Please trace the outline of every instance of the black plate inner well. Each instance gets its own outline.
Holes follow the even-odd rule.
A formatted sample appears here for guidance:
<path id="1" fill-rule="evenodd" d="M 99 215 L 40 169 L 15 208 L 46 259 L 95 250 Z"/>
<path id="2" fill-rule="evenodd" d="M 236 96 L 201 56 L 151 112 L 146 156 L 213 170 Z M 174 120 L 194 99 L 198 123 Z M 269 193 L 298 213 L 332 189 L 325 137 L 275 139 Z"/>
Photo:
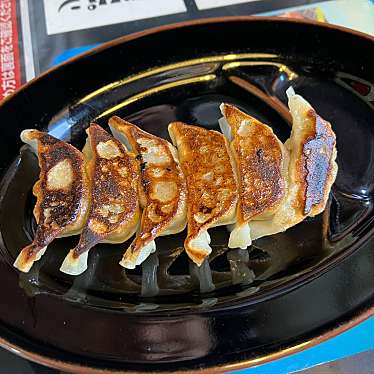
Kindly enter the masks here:
<path id="1" fill-rule="evenodd" d="M 84 127 L 88 125 L 90 119 L 99 123 L 107 129 L 107 120 L 113 114 L 121 116 L 154 134 L 168 139 L 167 126 L 171 121 L 182 121 L 218 130 L 219 106 L 222 102 L 232 103 L 271 126 L 283 142 L 288 138 L 290 131 L 285 95 L 285 90 L 292 85 L 297 92 L 305 96 L 325 118 L 332 122 L 338 141 L 338 157 L 339 173 L 326 211 L 317 217 L 309 219 L 284 233 L 257 240 L 249 250 L 227 251 L 228 233 L 224 226 L 211 230 L 213 251 L 208 262 L 200 269 L 188 261 L 183 249 L 185 233 L 156 239 L 158 251 L 134 271 L 125 270 L 117 264 L 130 242 L 119 245 L 100 244 L 90 252 L 89 270 L 79 277 L 64 275 L 58 269 L 68 251 L 76 244 L 77 238 L 59 239 L 49 246 L 47 253 L 33 268 L 30 273 L 20 275 L 20 285 L 30 296 L 46 291 L 73 301 L 83 302 L 89 305 L 140 310 L 191 307 L 207 298 L 214 304 L 241 297 L 247 298 L 284 283 L 307 272 L 355 243 L 357 226 L 365 225 L 372 209 L 370 184 L 364 188 L 372 170 L 364 156 L 356 151 L 355 163 L 363 173 L 358 180 L 349 173 L 352 167 L 352 157 L 346 156 L 347 123 L 356 122 L 350 135 L 366 140 L 362 153 L 373 152 L 373 130 L 367 127 L 367 122 L 372 114 L 371 104 L 361 97 L 334 71 L 315 71 L 300 59 L 293 61 L 274 54 L 239 53 L 213 56 L 176 62 L 120 79 L 77 100 L 48 123 L 47 131 L 80 147 L 85 141 Z M 37 158 L 24 146 L 8 172 L 9 177 L 1 208 L 0 225 L 11 263 L 22 246 L 32 237 L 35 226 L 32 210 L 35 200 L 30 192 L 38 174 Z M 8 210 L 15 211 L 13 225 L 9 225 Z M 343 103 L 349 100 L 352 104 L 348 113 Z M 360 82 L 356 76 L 350 76 L 351 82 Z M 351 112 L 360 113 L 359 117 L 350 116 Z"/>

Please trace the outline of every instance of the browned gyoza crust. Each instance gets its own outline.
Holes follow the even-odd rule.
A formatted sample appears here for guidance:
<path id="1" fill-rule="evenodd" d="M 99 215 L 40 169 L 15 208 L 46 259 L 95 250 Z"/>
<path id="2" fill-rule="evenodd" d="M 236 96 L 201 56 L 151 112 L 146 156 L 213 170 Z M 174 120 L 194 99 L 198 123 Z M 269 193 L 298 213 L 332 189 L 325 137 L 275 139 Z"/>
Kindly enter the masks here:
<path id="1" fill-rule="evenodd" d="M 331 187 L 332 181 L 336 175 L 335 164 L 332 162 L 334 150 L 336 143 L 335 135 L 331 128 L 331 124 L 323 119 L 316 113 L 314 109 L 310 109 L 306 114 L 307 120 L 312 122 L 311 130 L 305 133 L 301 146 L 302 148 L 302 154 L 298 161 L 297 165 L 299 181 L 301 187 L 299 191 L 299 197 L 296 203 L 303 210 L 303 214 L 312 216 L 321 212 L 325 207 L 325 203 Z"/>
<path id="2" fill-rule="evenodd" d="M 169 125 L 169 131 L 173 138 L 173 142 L 177 145 L 182 168 L 186 177 L 188 190 L 187 207 L 188 234 L 185 243 L 185 249 L 193 261 L 200 265 L 208 254 L 191 246 L 191 240 L 195 239 L 200 233 L 218 224 L 232 223 L 233 215 L 237 200 L 237 182 L 228 150 L 228 142 L 221 133 L 195 126 L 191 126 L 180 122 L 174 122 Z"/>
<path id="3" fill-rule="evenodd" d="M 239 198 L 237 214 L 237 218 L 239 225 L 252 219 L 258 219 L 264 211 L 268 216 L 276 210 L 285 195 L 287 186 L 286 180 L 285 165 L 286 151 L 281 143 L 274 134 L 271 128 L 265 125 L 256 119 L 244 113 L 232 105 L 224 104 L 221 106 L 222 112 L 231 128 L 232 139 L 231 146 L 232 152 L 236 162 L 239 184 Z"/>
<path id="4" fill-rule="evenodd" d="M 123 134 L 131 144 L 132 149 L 137 155 L 140 162 L 141 178 L 140 198 L 143 210 L 140 229 L 135 240 L 130 246 L 126 252 L 122 264 L 131 267 L 135 266 L 140 255 L 142 248 L 154 240 L 157 236 L 169 233 L 168 229 L 177 215 L 182 213 L 184 217 L 186 194 L 186 183 L 180 166 L 173 153 L 171 144 L 165 140 L 144 131 L 132 124 L 117 117 L 112 117 L 109 121 L 111 128 Z M 147 160 L 147 155 L 150 149 L 155 150 L 154 159 Z M 158 186 L 165 186 L 165 194 L 158 195 L 157 190 Z M 176 233 L 183 230 L 185 226 L 185 222 L 183 218 L 183 224 L 170 233 Z"/>
<path id="5" fill-rule="evenodd" d="M 320 213 L 325 209 L 331 187 L 335 180 L 338 169 L 336 162 L 336 138 L 330 123 L 321 118 L 306 100 L 291 90 L 287 92 L 289 96 L 289 105 L 293 120 L 291 136 L 285 144 L 289 151 L 290 157 L 288 172 L 288 194 L 272 218 L 266 221 L 250 221 L 251 237 L 255 239 L 283 231 L 299 223 L 308 216 L 312 217 Z"/>
<path id="6" fill-rule="evenodd" d="M 87 221 L 81 235 L 79 243 L 74 250 L 73 257 L 77 257 L 84 252 L 87 251 L 96 244 L 111 236 L 115 235 L 117 230 L 125 225 L 134 226 L 138 216 L 138 200 L 137 195 L 138 169 L 135 157 L 128 153 L 121 143 L 96 124 L 91 124 L 88 130 L 89 134 L 91 157 L 88 163 L 88 172 L 90 179 L 90 206 Z"/>
<path id="7" fill-rule="evenodd" d="M 33 193 L 38 198 L 33 212 L 38 223 L 33 242 L 24 248 L 14 266 L 23 271 L 28 271 L 38 256 L 39 252 L 47 246 L 57 237 L 65 234 L 69 230 L 75 233 L 81 229 L 87 207 L 87 184 L 83 154 L 71 145 L 57 139 L 46 133 L 31 129 L 25 136 L 27 142 L 37 141 L 37 148 L 40 170 L 39 179 L 34 186 Z M 61 180 L 59 174 L 60 170 L 63 175 Z"/>

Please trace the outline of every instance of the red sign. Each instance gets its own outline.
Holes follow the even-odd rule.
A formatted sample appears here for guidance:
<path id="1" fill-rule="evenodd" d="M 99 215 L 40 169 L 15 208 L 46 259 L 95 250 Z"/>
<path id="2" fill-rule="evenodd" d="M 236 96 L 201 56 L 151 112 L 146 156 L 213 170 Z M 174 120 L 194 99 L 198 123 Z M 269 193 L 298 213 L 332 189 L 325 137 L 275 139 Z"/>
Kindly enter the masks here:
<path id="1" fill-rule="evenodd" d="M 21 84 L 21 79 L 19 59 L 18 34 L 16 12 L 16 0 L 0 0 L 0 100 L 13 93 Z"/>

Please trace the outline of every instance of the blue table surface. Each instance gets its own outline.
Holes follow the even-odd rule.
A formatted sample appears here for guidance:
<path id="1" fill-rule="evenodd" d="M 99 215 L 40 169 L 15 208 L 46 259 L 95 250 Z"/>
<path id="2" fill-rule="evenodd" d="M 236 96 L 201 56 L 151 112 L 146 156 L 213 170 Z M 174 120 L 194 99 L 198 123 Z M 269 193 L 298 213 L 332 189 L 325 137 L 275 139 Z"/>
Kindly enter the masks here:
<path id="1" fill-rule="evenodd" d="M 316 346 L 303 351 L 275 361 L 252 368 L 238 371 L 236 373 L 263 374 L 273 373 L 276 374 L 290 373 L 308 368 L 321 364 L 351 356 L 374 348 L 374 316 L 346 332 Z"/>

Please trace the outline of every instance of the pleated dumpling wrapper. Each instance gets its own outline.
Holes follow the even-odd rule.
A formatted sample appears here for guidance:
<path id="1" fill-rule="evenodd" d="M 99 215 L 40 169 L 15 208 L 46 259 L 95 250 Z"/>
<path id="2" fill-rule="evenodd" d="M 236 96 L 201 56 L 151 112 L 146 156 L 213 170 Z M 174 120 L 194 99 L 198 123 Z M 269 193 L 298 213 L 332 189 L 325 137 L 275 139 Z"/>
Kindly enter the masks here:
<path id="1" fill-rule="evenodd" d="M 223 117 L 219 120 L 220 128 L 230 142 L 230 149 L 234 159 L 238 177 L 239 191 L 239 197 L 236 216 L 236 223 L 230 227 L 229 248 L 237 248 L 246 249 L 251 243 L 249 220 L 263 220 L 273 215 L 279 207 L 285 197 L 287 189 L 288 152 L 284 145 L 276 136 L 271 128 L 253 117 L 241 111 L 234 106 L 223 103 L 220 107 Z"/>
<path id="2" fill-rule="evenodd" d="M 23 272 L 29 272 L 34 262 L 39 260 L 46 250 L 48 245 L 57 237 L 75 235 L 80 233 L 85 221 L 88 203 L 88 183 L 85 171 L 85 163 L 82 153 L 68 143 L 61 141 L 46 133 L 31 129 L 21 132 L 21 140 L 29 145 L 38 157 L 40 172 L 39 179 L 33 187 L 33 193 L 37 199 L 33 212 L 36 220 L 37 226 L 33 242 L 22 250 L 14 263 L 15 267 Z"/>
<path id="3" fill-rule="evenodd" d="M 284 143 L 290 154 L 290 158 L 288 170 L 288 190 L 287 195 L 279 208 L 271 219 L 263 221 L 250 221 L 252 240 L 265 236 L 285 231 L 308 217 L 312 217 L 320 213 L 325 209 L 331 188 L 335 180 L 338 169 L 336 162 L 336 138 L 330 123 L 320 117 L 308 102 L 302 97 L 296 94 L 291 86 L 287 91 L 288 103 L 292 117 L 292 128 L 290 138 Z"/>
<path id="4" fill-rule="evenodd" d="M 141 164 L 141 183 L 139 191 L 140 202 L 143 209 L 140 228 L 134 241 L 126 251 L 120 263 L 123 267 L 131 269 L 140 264 L 156 249 L 155 238 L 159 236 L 175 234 L 184 230 L 186 223 L 186 196 L 187 192 L 185 178 L 180 167 L 176 149 L 167 141 L 144 131 L 136 126 L 117 117 L 112 117 L 109 121 L 110 128 L 114 136 L 122 141 L 136 154 Z"/>
<path id="5" fill-rule="evenodd" d="M 211 252 L 210 239 L 208 229 L 217 226 L 235 223 L 235 213 L 237 201 L 237 184 L 233 161 L 230 156 L 228 142 L 221 133 L 196 126 L 187 125 L 180 122 L 174 122 L 169 125 L 169 133 L 173 143 L 177 147 L 182 168 L 186 177 L 188 190 L 187 209 L 188 232 L 185 242 L 185 249 L 188 255 L 199 267 Z"/>
<path id="6" fill-rule="evenodd" d="M 60 269 L 62 272 L 72 275 L 79 275 L 87 269 L 87 262 L 89 250 L 95 245 L 101 242 L 114 243 L 123 243 L 135 233 L 140 219 L 140 212 L 137 193 L 139 174 L 139 167 L 134 155 L 128 152 L 123 144 L 109 134 L 97 124 L 92 124 L 87 130 L 88 137 L 83 152 L 87 161 L 87 171 L 89 178 L 89 209 L 87 219 L 77 246 L 69 252 Z"/>

